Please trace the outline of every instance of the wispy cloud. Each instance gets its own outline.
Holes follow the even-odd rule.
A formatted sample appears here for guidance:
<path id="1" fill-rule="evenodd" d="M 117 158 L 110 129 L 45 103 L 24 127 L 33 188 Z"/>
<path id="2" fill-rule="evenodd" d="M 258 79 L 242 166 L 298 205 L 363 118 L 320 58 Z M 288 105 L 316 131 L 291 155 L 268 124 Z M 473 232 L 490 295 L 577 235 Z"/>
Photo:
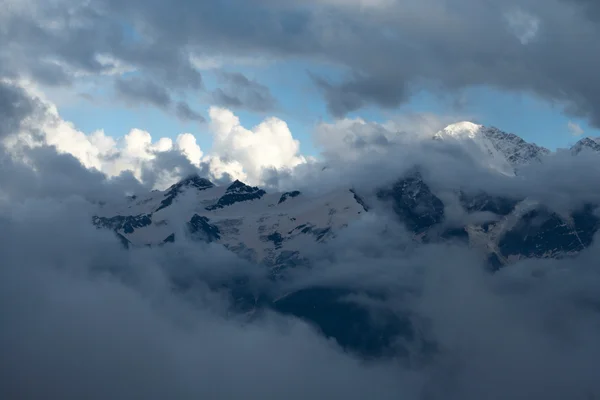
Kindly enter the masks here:
<path id="1" fill-rule="evenodd" d="M 212 92 L 212 102 L 216 105 L 237 109 L 244 109 L 257 112 L 264 112 L 271 111 L 276 107 L 277 103 L 268 87 L 254 80 L 247 78 L 244 74 L 236 72 L 219 71 L 217 74 L 217 79 L 223 86 L 218 88 Z"/>
<path id="2" fill-rule="evenodd" d="M 511 31 L 519 40 L 523 45 L 529 45 L 536 37 L 540 29 L 541 22 L 539 18 L 533 15 L 518 8 L 504 14 Z"/>
<path id="3" fill-rule="evenodd" d="M 569 121 L 567 127 L 570 133 L 574 136 L 580 136 L 584 134 L 584 131 L 582 127 L 578 124 L 572 121 Z"/>

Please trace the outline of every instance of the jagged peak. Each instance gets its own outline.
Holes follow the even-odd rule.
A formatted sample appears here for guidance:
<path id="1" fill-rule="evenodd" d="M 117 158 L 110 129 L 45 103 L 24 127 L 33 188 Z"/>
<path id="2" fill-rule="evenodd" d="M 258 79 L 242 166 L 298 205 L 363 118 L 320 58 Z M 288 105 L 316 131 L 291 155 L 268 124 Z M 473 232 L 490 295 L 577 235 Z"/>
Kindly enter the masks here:
<path id="1" fill-rule="evenodd" d="M 459 140 L 471 140 L 477 144 L 483 152 L 489 154 L 494 161 L 490 165 L 495 169 L 504 174 L 513 175 L 514 172 L 512 168 L 532 162 L 540 162 L 542 157 L 550 153 L 548 149 L 526 141 L 519 136 L 512 133 L 505 132 L 495 127 L 488 127 L 470 122 L 466 121 L 462 121 L 448 126 L 436 134 L 434 138 L 438 140 L 450 139 L 451 138 Z"/>
<path id="2" fill-rule="evenodd" d="M 236 180 L 227 188 L 224 195 L 220 197 L 216 204 L 206 207 L 206 211 L 212 211 L 226 207 L 240 202 L 259 199 L 267 193 L 258 187 L 252 187 L 238 180 Z"/>
<path id="3" fill-rule="evenodd" d="M 581 142 L 589 142 L 598 143 L 600 138 L 595 138 L 587 136 L 579 140 L 578 143 Z"/>
<path id="4" fill-rule="evenodd" d="M 447 126 L 435 135 L 458 138 L 474 138 L 480 136 L 484 136 L 490 138 L 498 138 L 502 137 L 511 141 L 522 143 L 528 143 L 519 136 L 512 133 L 508 133 L 493 126 L 486 126 L 468 121 L 462 121 Z"/>
<path id="5" fill-rule="evenodd" d="M 585 138 L 580 139 L 573 147 L 579 144 L 590 145 L 600 145 L 600 138 L 587 137 L 583 137 Z"/>
<path id="6" fill-rule="evenodd" d="M 215 185 L 208 179 L 204 178 L 197 174 L 191 174 L 186 177 L 176 184 L 171 187 L 193 186 L 200 188 L 209 188 Z"/>
<path id="7" fill-rule="evenodd" d="M 495 127 L 491 126 L 490 127 L 467 121 L 462 121 L 449 125 L 442 130 L 436 135 L 458 138 L 474 138 L 480 136 L 491 138 L 502 138 L 521 143 L 527 143 L 526 141 L 517 135 L 503 131 Z"/>
<path id="8" fill-rule="evenodd" d="M 235 181 L 231 183 L 228 187 L 228 191 L 229 189 L 233 189 L 250 186 L 237 179 Z"/>
<path id="9" fill-rule="evenodd" d="M 251 186 L 237 179 L 227 187 L 226 192 L 227 193 L 235 193 L 242 192 L 247 193 L 260 191 L 261 189 L 260 188 L 255 186 Z"/>
<path id="10" fill-rule="evenodd" d="M 298 196 L 301 195 L 301 192 L 297 190 L 289 192 L 286 192 L 282 194 L 278 203 L 279 204 L 283 203 L 284 202 L 290 198 L 293 198 Z"/>
<path id="11" fill-rule="evenodd" d="M 164 199 L 159 206 L 155 211 L 159 211 L 171 205 L 175 199 L 184 187 L 193 187 L 199 190 L 203 190 L 212 188 L 215 186 L 210 180 L 201 177 L 197 174 L 192 174 L 183 179 L 169 188 L 164 195 Z"/>
<path id="12" fill-rule="evenodd" d="M 600 152 L 600 138 L 585 137 L 581 139 L 571 147 L 571 152 L 576 155 L 585 149 L 594 150 L 592 151 Z"/>

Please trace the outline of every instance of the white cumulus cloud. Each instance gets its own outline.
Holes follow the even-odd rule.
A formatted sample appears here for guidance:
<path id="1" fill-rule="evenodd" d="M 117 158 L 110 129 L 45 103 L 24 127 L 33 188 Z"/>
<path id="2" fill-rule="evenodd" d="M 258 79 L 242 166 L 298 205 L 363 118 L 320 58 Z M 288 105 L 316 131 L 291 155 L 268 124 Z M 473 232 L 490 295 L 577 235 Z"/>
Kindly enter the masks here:
<path id="1" fill-rule="evenodd" d="M 77 129 L 74 124 L 62 119 L 56 106 L 31 87 L 26 87 L 27 93 L 39 103 L 39 112 L 27 119 L 19 131 L 4 140 L 16 155 L 21 147 L 55 146 L 58 152 L 71 154 L 89 169 L 95 169 L 113 177 L 130 170 L 136 178 L 143 183 L 145 172 L 153 171 L 153 176 L 163 177 L 150 183 L 160 188 L 170 185 L 189 169 L 173 164 L 181 161 L 157 163 L 157 158 L 160 154 L 169 152 L 182 155 L 193 167 L 201 168 L 202 164 L 208 166 L 208 174 L 217 179 L 227 174 L 234 179 L 240 179 L 252 184 L 262 184 L 265 170 L 289 170 L 307 161 L 300 153 L 300 143 L 293 136 L 286 123 L 278 118 L 270 117 L 251 129 L 242 126 L 238 117 L 227 109 L 214 107 L 210 109 L 210 128 L 214 142 L 210 153 L 202 151 L 193 133 L 181 133 L 174 139 L 163 137 L 154 140 L 150 132 L 134 128 L 121 138 L 113 138 L 100 129 L 88 134 Z M 170 171 L 158 171 L 166 167 Z"/>
<path id="2" fill-rule="evenodd" d="M 194 135 L 190 133 L 185 133 L 178 135 L 176 141 L 177 149 L 187 157 L 192 164 L 198 167 L 200 166 L 200 162 L 202 158 L 203 153 L 200 147 L 197 143 Z"/>
<path id="3" fill-rule="evenodd" d="M 240 173 L 240 167 L 250 183 L 257 183 L 261 181 L 263 172 L 267 169 L 287 170 L 306 162 L 305 158 L 300 153 L 300 142 L 294 138 L 288 126 L 284 121 L 274 117 L 268 118 L 252 129 L 248 129 L 242 126 L 238 117 L 229 110 L 212 106 L 209 111 L 210 120 L 210 128 L 214 136 L 212 151 L 212 157 L 220 160 L 216 163 L 224 167 L 224 172 L 233 173 Z M 225 166 L 231 166 L 231 170 Z"/>

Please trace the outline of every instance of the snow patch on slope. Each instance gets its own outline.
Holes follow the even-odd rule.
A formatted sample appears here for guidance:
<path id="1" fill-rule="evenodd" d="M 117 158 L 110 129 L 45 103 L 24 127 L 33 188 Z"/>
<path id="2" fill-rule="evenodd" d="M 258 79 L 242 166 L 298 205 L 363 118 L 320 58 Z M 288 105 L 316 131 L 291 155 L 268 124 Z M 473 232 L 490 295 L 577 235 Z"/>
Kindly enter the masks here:
<path id="1" fill-rule="evenodd" d="M 196 180 L 188 178 L 164 191 L 154 191 L 146 195 L 127 198 L 120 204 L 102 206 L 95 221 L 113 220 L 120 221 L 126 216 L 137 222 L 139 216 L 149 216 L 151 223 L 139 224 L 127 229 L 117 226 L 116 232 L 128 240 L 134 246 L 161 245 L 167 238 L 172 239 L 187 235 L 190 222 L 195 218 L 206 226 L 220 233 L 214 241 L 253 261 L 274 265 L 284 256 L 297 255 L 308 247 L 333 237 L 337 232 L 362 216 L 366 211 L 364 205 L 359 202 L 355 193 L 350 190 L 340 189 L 316 196 L 303 195 L 299 192 L 267 193 L 263 190 L 237 181 L 227 187 L 219 187 Z"/>

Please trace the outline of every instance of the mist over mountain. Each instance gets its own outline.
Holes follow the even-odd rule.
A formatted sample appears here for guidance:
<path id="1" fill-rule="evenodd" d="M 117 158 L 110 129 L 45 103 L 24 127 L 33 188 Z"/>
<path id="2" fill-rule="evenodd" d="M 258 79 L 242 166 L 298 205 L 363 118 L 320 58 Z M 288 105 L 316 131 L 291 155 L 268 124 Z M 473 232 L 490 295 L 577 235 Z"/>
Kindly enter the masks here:
<path id="1" fill-rule="evenodd" d="M 600 399 L 597 365 L 600 357 L 600 98 L 599 3 L 583 0 L 301 0 L 153 1 L 129 0 L 0 0 L 0 399 L 124 399 L 230 399 L 583 400 Z"/>
<path id="2" fill-rule="evenodd" d="M 387 213 L 393 215 L 419 243 L 460 241 L 486 254 L 495 269 L 521 258 L 554 258 L 575 255 L 590 245 L 598 226 L 595 199 L 572 204 L 564 209 L 555 209 L 533 193 L 515 191 L 529 178 L 519 179 L 528 166 L 554 162 L 551 157 L 562 157 L 542 147 L 526 142 L 518 136 L 467 122 L 462 122 L 447 127 L 419 144 L 427 146 L 432 139 L 437 141 L 438 150 L 447 151 L 444 146 L 463 152 L 466 158 L 491 179 L 507 179 L 505 191 L 489 194 L 484 187 L 471 186 L 457 180 L 454 186 L 436 187 L 437 166 L 424 164 L 420 161 L 411 168 L 398 168 L 396 179 L 392 167 L 386 180 L 379 177 L 381 186 L 376 188 L 335 184 L 330 187 L 326 184 L 307 194 L 299 190 L 270 193 L 237 180 L 225 186 L 216 186 L 206 179 L 194 174 L 162 191 L 138 194 L 112 204 L 103 204 L 94 218 L 95 226 L 113 230 L 126 246 L 154 246 L 192 237 L 218 243 L 247 260 L 278 270 L 282 268 L 309 263 L 303 253 L 311 251 L 308 247 L 326 242 L 367 214 Z M 571 152 L 576 157 L 582 150 L 599 151 L 583 139 L 572 147 Z M 385 224 L 380 234 L 384 236 Z"/>
<path id="3" fill-rule="evenodd" d="M 2 260 L 0 286 L 2 370 L 0 388 L 5 398 L 40 398 L 49 393 L 62 398 L 194 398 L 201 396 L 216 398 L 405 398 L 424 399 L 589 398 L 600 390 L 593 368 L 600 353 L 599 338 L 597 246 L 600 156 L 585 140 L 572 149 L 552 152 L 494 128 L 460 122 L 427 137 L 400 133 L 396 142 L 364 149 L 360 159 L 335 157 L 315 161 L 273 178 L 264 188 L 235 180 L 212 181 L 208 173 L 190 164 L 178 170 L 182 178 L 164 190 L 152 190 L 127 173 L 112 179 L 48 145 L 31 147 L 16 136 L 3 149 L 0 256 Z"/>

